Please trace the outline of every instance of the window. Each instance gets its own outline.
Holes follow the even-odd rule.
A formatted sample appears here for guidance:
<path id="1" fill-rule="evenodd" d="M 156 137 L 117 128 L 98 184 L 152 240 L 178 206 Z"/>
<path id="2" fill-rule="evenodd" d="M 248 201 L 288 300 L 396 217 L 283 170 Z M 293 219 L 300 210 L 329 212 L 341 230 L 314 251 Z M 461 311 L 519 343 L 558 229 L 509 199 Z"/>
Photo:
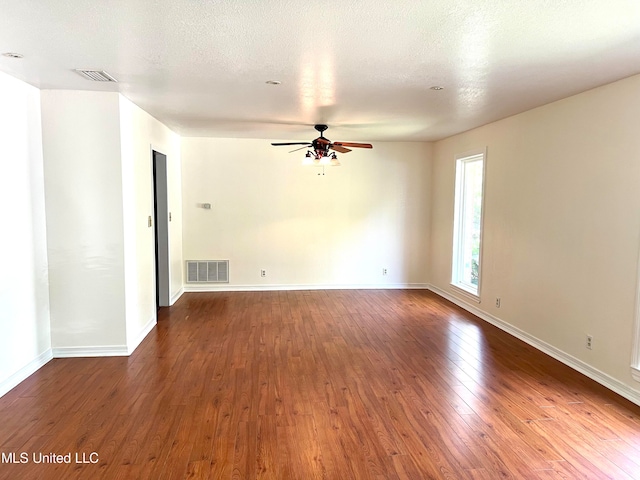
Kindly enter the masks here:
<path id="1" fill-rule="evenodd" d="M 456 157 L 456 174 L 455 197 L 453 259 L 452 266 L 452 284 L 478 298 L 481 275 L 481 250 L 483 193 L 485 152 L 472 152 Z"/>

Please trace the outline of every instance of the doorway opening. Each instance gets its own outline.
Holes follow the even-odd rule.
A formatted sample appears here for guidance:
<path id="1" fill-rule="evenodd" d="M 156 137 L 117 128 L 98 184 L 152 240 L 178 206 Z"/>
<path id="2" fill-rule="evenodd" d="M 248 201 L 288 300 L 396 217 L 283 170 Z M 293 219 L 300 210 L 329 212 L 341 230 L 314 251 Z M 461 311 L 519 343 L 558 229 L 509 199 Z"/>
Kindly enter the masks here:
<path id="1" fill-rule="evenodd" d="M 169 229 L 170 213 L 168 209 L 168 190 L 167 167 L 167 158 L 165 154 L 153 150 L 152 154 L 153 172 L 154 220 L 155 227 L 154 231 L 155 245 L 156 308 L 170 306 L 169 257 Z"/>

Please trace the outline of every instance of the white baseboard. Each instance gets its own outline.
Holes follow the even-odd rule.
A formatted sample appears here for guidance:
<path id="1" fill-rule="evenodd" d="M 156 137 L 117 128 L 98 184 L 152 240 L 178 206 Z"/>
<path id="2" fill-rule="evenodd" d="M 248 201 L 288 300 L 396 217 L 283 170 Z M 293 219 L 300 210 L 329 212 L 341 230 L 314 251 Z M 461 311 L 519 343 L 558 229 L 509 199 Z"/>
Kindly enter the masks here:
<path id="1" fill-rule="evenodd" d="M 494 316 L 461 299 L 456 297 L 445 291 L 433 285 L 428 285 L 427 288 L 438 295 L 448 300 L 484 320 L 519 339 L 581 373 L 632 402 L 640 406 L 640 392 L 634 389 L 605 373 L 561 350 Z"/>
<path id="2" fill-rule="evenodd" d="M 180 288 L 177 292 L 172 295 L 170 299 L 170 306 L 174 305 L 177 300 L 182 296 L 185 290 L 183 289 L 185 288 Z"/>
<path id="3" fill-rule="evenodd" d="M 230 285 L 226 284 L 222 285 L 209 284 L 205 285 L 189 284 L 184 286 L 184 292 L 212 292 L 219 291 L 223 292 L 244 291 L 276 291 L 309 290 L 334 290 L 375 289 L 429 289 L 428 284 L 418 283 L 402 283 L 400 284 L 346 284 L 342 285 L 330 284 L 298 284 L 300 285 L 284 284 L 252 285 Z"/>
<path id="4" fill-rule="evenodd" d="M 155 314 L 147 323 L 139 334 L 134 342 L 128 345 L 128 355 L 131 355 L 140 344 L 157 324 L 157 319 Z"/>
<path id="5" fill-rule="evenodd" d="M 57 347 L 52 349 L 54 358 L 64 358 L 87 357 L 98 357 L 121 356 L 128 356 L 129 353 L 126 345 L 112 345 L 110 346 L 94 346 L 72 347 Z"/>
<path id="6" fill-rule="evenodd" d="M 4 380 L 0 382 L 0 397 L 3 396 L 47 363 L 53 358 L 52 350 L 48 349 L 29 362 L 17 371 Z"/>

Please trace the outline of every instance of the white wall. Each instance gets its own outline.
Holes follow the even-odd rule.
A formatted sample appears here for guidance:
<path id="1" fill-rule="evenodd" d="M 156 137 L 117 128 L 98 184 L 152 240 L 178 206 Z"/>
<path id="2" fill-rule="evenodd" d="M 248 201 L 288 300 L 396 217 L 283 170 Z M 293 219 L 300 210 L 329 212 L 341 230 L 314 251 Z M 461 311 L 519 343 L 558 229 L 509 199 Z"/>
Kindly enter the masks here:
<path id="1" fill-rule="evenodd" d="M 180 172 L 180 137 L 117 92 L 42 91 L 48 243 L 50 264 L 52 337 L 55 355 L 130 354 L 156 322 L 154 247 L 153 228 L 148 227 L 147 216 L 153 216 L 152 148 L 167 154 L 170 169 L 169 184 L 172 215 L 170 238 L 172 266 L 171 291 L 174 297 L 179 296 L 182 286 Z"/>
<path id="2" fill-rule="evenodd" d="M 126 352 L 123 205 L 119 112 L 119 94 L 104 92 L 42 90 L 41 94 L 49 270 L 52 342 L 54 354 L 102 348 L 113 353 Z"/>
<path id="3" fill-rule="evenodd" d="M 223 288 L 398 286 L 424 285 L 427 280 L 427 265 L 431 147 L 428 143 L 374 143 L 374 150 L 357 150 L 340 156 L 342 167 L 326 167 L 326 176 L 319 176 L 320 168 L 300 165 L 305 151 L 288 154 L 286 148 L 271 147 L 270 140 L 238 139 L 182 138 L 184 260 L 230 260 L 230 283 Z M 212 203 L 211 211 L 200 208 L 203 203 Z M 260 278 L 260 269 L 266 269 L 267 277 Z M 382 268 L 388 268 L 388 276 L 382 276 Z M 198 289 L 194 284 L 186 284 L 187 289 Z"/>
<path id="4" fill-rule="evenodd" d="M 590 372 L 639 393 L 639 385 L 631 379 L 630 367 L 636 286 L 636 269 L 640 244 L 640 76 L 634 76 L 438 142 L 434 145 L 433 192 L 431 235 L 431 283 L 446 294 L 457 295 L 450 287 L 454 196 L 455 155 L 475 148 L 488 147 L 483 248 L 483 268 L 481 310 L 558 350 L 567 359 L 589 367 Z M 593 350 L 585 349 L 585 337 L 588 333 L 594 337 Z M 495 307 L 495 297 L 501 297 L 501 309 Z"/>
<path id="5" fill-rule="evenodd" d="M 153 189 L 152 148 L 167 155 L 168 171 L 169 205 L 173 220 L 169 223 L 170 267 L 170 284 L 171 296 L 175 298 L 180 295 L 182 288 L 182 250 L 180 156 L 180 137 L 127 99 L 120 95 L 120 121 L 122 145 L 124 225 L 125 237 L 126 302 L 127 316 L 127 343 L 130 351 L 136 347 L 156 322 L 154 229 L 148 226 L 148 216 L 153 216 Z"/>
<path id="6" fill-rule="evenodd" d="M 0 163 L 2 170 L 0 177 L 0 202 L 3 206 L 2 222 L 3 226 L 0 243 L 0 396 L 51 358 L 51 343 L 49 323 L 49 302 L 45 220 L 40 107 L 40 94 L 39 90 L 0 72 Z"/>

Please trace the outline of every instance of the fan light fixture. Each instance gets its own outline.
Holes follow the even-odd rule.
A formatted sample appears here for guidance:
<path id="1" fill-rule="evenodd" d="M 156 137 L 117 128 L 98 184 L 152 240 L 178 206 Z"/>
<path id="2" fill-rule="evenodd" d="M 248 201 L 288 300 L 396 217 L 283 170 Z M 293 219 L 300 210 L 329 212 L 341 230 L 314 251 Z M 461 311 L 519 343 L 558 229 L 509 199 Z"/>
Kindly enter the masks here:
<path id="1" fill-rule="evenodd" d="M 305 155 L 302 162 L 303 165 L 320 165 L 341 166 L 341 163 L 339 161 L 335 152 L 322 154 L 318 152 L 313 152 L 309 150 Z"/>
<path id="2" fill-rule="evenodd" d="M 304 165 L 313 165 L 314 161 L 314 158 L 310 151 L 308 151 L 305 156 L 302 163 Z"/>

